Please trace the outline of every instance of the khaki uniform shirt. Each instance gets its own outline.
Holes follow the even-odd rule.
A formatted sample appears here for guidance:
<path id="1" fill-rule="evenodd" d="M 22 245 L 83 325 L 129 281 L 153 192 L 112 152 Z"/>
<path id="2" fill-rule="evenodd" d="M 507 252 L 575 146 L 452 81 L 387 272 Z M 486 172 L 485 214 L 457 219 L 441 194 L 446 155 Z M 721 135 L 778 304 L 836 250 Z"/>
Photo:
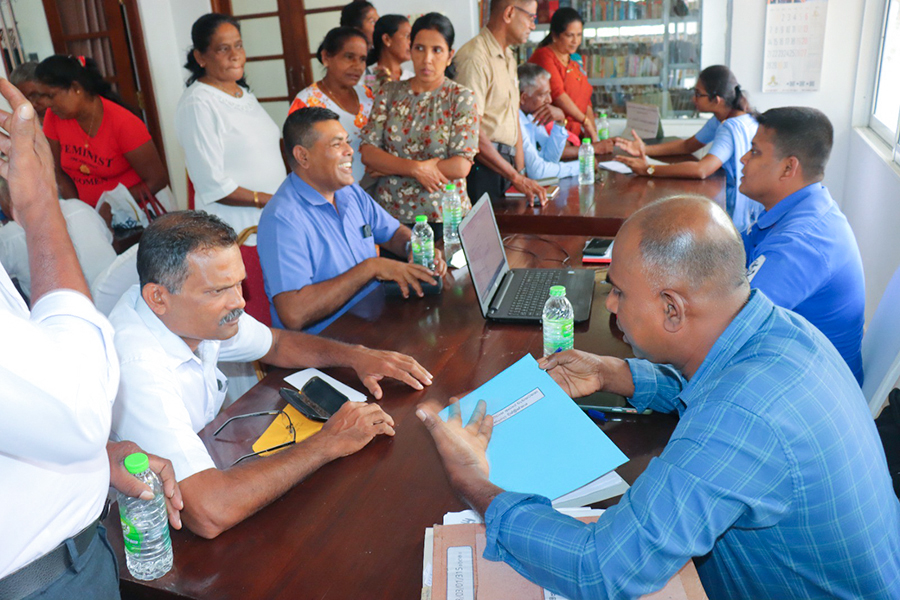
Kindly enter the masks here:
<path id="1" fill-rule="evenodd" d="M 495 37 L 487 28 L 483 28 L 475 37 L 460 48 L 453 61 L 457 70 L 456 81 L 472 90 L 475 94 L 477 110 L 481 119 L 481 128 L 491 141 L 515 146 L 518 136 L 518 124 L 519 96 L 516 59 L 510 48 L 503 49 Z"/>

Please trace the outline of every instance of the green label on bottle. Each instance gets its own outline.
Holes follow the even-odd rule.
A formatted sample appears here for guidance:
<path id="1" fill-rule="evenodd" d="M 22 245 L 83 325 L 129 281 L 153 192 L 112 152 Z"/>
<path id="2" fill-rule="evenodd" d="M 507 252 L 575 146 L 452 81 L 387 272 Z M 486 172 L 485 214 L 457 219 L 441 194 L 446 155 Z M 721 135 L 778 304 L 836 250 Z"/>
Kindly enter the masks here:
<path id="1" fill-rule="evenodd" d="M 121 520 L 123 531 L 123 539 L 125 550 L 128 553 L 134 555 L 140 555 L 141 551 L 141 545 L 144 537 L 143 533 L 136 528 L 132 522 L 122 515 Z"/>

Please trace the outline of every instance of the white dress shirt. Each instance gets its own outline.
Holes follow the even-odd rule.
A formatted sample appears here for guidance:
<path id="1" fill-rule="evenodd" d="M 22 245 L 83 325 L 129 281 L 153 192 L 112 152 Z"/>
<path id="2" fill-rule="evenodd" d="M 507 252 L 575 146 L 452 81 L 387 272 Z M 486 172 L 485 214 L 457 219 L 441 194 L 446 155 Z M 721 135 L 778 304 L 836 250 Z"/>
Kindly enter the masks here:
<path id="1" fill-rule="evenodd" d="M 216 417 L 223 403 L 228 381 L 215 364 L 219 361 L 252 361 L 262 358 L 271 348 L 273 341 L 271 330 L 246 313 L 240 316 L 238 334 L 225 341 L 202 341 L 195 354 L 182 339 L 167 328 L 141 297 L 139 285 L 134 285 L 120 300 L 109 317 L 115 329 L 115 343 L 118 350 L 122 375 L 117 399 L 113 411 L 113 439 L 134 441 L 146 451 L 169 459 L 173 463 L 177 481 L 216 466 L 197 433 Z"/>
<path id="2" fill-rule="evenodd" d="M 92 207 L 78 199 L 59 201 L 66 225 L 87 283 L 91 285 L 95 278 L 115 260 L 116 252 L 112 246 L 113 235 L 101 217 Z M 0 228 L 0 262 L 10 276 L 16 278 L 22 291 L 30 298 L 31 281 L 25 232 L 19 224 L 11 221 Z"/>
<path id="3" fill-rule="evenodd" d="M 39 298 L 30 314 L 6 272 L 0 268 L 0 330 L 4 339 L 0 347 L 0 534 L 0 578 L 37 559 L 86 527 L 101 514 L 109 484 L 109 465 L 105 447 L 110 429 L 111 408 L 118 384 L 118 363 L 113 345 L 113 328 L 84 295 L 70 290 L 58 290 Z"/>

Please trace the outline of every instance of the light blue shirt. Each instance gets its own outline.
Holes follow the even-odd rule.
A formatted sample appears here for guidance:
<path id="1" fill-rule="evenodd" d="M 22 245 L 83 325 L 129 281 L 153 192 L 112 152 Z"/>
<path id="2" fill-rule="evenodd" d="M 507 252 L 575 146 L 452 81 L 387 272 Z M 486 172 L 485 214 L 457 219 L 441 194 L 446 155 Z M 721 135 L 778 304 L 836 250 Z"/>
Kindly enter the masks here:
<path id="1" fill-rule="evenodd" d="M 531 115 L 527 115 L 520 109 L 519 116 L 521 127 L 524 156 L 527 176 L 532 179 L 542 179 L 552 177 L 562 178 L 576 176 L 578 172 L 578 161 L 559 162 L 569 134 L 565 128 L 555 123 L 549 135 L 546 128 L 535 124 Z"/>
<path id="2" fill-rule="evenodd" d="M 881 442 L 861 390 L 843 360 L 823 334 L 797 314 L 775 306 L 763 293 L 755 289 L 746 305 L 717 340 L 689 382 L 671 367 L 630 359 L 636 394 L 630 401 L 636 408 L 680 413 L 679 423 L 664 449 L 620 500 L 591 525 L 555 512 L 546 498 L 507 492 L 496 497 L 485 514 L 487 533 L 485 558 L 507 562 L 526 577 L 570 599 L 633 598 L 658 589 L 693 556 L 706 592 L 711 599 L 822 598 L 884 599 L 900 597 L 900 504 L 893 490 Z"/>
<path id="3" fill-rule="evenodd" d="M 749 113 L 727 119 L 719 124 L 716 130 L 712 145 L 708 153 L 721 161 L 726 174 L 726 210 L 739 231 L 745 231 L 756 219 L 763 206 L 738 192 L 742 176 L 740 158 L 748 152 L 758 127 L 756 120 Z M 705 125 L 701 132 L 705 130 Z"/>
<path id="4" fill-rule="evenodd" d="M 860 252 L 850 225 L 822 183 L 814 183 L 784 198 L 770 210 L 762 212 L 757 221 L 743 236 L 747 257 L 748 272 L 753 286 L 759 288 L 777 305 L 797 312 L 818 328 L 835 346 L 861 385 L 863 380 L 861 353 L 865 305 L 865 284 Z"/>
<path id="5" fill-rule="evenodd" d="M 719 120 L 713 115 L 693 137 L 705 145 L 713 141 L 716 133 L 720 124 Z"/>
<path id="6" fill-rule="evenodd" d="M 399 227 L 399 222 L 390 215 L 356 184 L 350 185 L 335 192 L 333 205 L 314 189 L 292 172 L 264 208 L 260 221 L 257 239 L 258 251 L 274 327 L 284 328 L 272 303 L 273 297 L 283 292 L 298 290 L 307 285 L 329 280 L 342 274 L 365 260 L 377 256 L 376 245 L 388 242 Z M 317 333 L 379 285 L 373 280 L 362 289 L 343 307 L 329 317 L 306 328 L 306 332 Z"/>

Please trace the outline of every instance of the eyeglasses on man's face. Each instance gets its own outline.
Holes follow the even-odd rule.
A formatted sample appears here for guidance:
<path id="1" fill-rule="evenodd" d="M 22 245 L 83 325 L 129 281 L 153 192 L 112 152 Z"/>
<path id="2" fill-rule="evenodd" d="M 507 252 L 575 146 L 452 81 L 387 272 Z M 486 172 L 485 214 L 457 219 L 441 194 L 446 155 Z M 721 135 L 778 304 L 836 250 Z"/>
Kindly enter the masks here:
<path id="1" fill-rule="evenodd" d="M 533 23 L 537 24 L 538 20 L 538 16 L 536 13 L 532 13 L 518 6 L 513 5 L 513 8 L 525 14 Z"/>

